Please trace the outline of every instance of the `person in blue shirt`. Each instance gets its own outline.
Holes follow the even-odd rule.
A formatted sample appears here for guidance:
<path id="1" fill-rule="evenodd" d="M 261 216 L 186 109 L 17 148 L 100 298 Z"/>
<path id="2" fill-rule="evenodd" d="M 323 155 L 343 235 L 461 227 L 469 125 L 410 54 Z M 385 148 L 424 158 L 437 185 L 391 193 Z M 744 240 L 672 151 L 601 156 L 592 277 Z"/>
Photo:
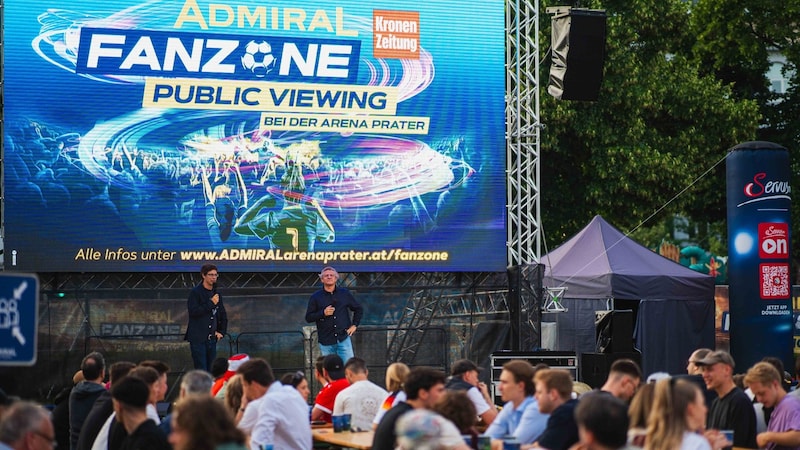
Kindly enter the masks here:
<path id="1" fill-rule="evenodd" d="M 319 275 L 324 287 L 310 296 L 305 318 L 308 323 L 316 322 L 321 353 L 324 357 L 329 354 L 338 354 L 344 363 L 355 355 L 350 337 L 355 333 L 363 315 L 363 308 L 355 299 L 348 289 L 337 286 L 339 275 L 334 267 L 326 266 Z M 353 312 L 352 320 L 350 314 L 351 310 Z"/>
<path id="2" fill-rule="evenodd" d="M 529 444 L 535 442 L 545 429 L 549 415 L 540 412 L 538 403 L 534 396 L 535 391 L 534 378 L 536 370 L 531 364 L 523 360 L 513 360 L 504 364 L 499 380 L 498 388 L 505 405 L 484 434 L 492 438 L 494 446 L 496 441 L 511 437 L 515 438 L 520 444 Z"/>

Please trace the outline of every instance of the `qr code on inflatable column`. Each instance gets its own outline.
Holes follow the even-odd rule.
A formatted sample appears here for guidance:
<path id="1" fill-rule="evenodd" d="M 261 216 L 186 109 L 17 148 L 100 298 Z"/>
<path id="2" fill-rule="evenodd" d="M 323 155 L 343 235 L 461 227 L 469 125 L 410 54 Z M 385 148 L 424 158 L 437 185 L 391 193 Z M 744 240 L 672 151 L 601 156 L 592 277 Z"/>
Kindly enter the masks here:
<path id="1" fill-rule="evenodd" d="M 760 264 L 761 299 L 790 298 L 789 264 Z"/>

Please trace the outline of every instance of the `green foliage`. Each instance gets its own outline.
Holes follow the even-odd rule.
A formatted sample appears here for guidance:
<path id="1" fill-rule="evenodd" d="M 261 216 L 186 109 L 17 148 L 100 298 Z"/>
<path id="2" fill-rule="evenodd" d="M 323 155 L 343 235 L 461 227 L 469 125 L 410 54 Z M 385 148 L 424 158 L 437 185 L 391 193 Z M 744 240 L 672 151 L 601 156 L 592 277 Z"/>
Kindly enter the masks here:
<path id="1" fill-rule="evenodd" d="M 770 7 L 765 7 L 769 2 L 746 0 L 700 0 L 693 7 L 691 18 L 691 28 L 697 39 L 694 45 L 694 57 L 699 63 L 702 71 L 713 75 L 727 84 L 732 84 L 738 98 L 768 98 L 767 80 L 764 75 L 768 68 L 767 48 L 771 41 L 769 28 L 765 21 L 775 17 Z"/>
<path id="2" fill-rule="evenodd" d="M 683 215 L 695 223 L 702 223 L 700 238 L 713 253 L 725 255 L 725 198 L 725 156 L 735 144 L 765 137 L 768 130 L 782 139 L 774 142 L 797 147 L 800 98 L 795 90 L 781 104 L 781 113 L 767 114 L 772 97 L 766 92 L 767 45 L 753 29 L 757 22 L 772 42 L 781 38 L 777 34 L 783 31 L 787 52 L 796 62 L 799 51 L 786 42 L 789 31 L 767 23 L 775 18 L 771 9 L 754 0 L 700 0 L 695 3 L 681 0 L 611 0 L 584 2 L 581 6 L 606 10 L 608 17 L 604 77 L 599 99 L 595 102 L 558 101 L 541 91 L 541 120 L 546 127 L 541 138 L 541 200 L 547 243 L 551 248 L 575 233 L 598 213 L 624 231 L 639 228 L 636 234 L 652 242 L 641 242 L 654 248 L 665 233 L 665 223 L 675 215 Z M 543 11 L 554 4 L 541 4 L 541 42 L 550 43 L 550 16 Z M 542 50 L 541 80 L 548 79 L 549 63 L 545 55 L 546 43 Z M 719 3 L 725 4 L 743 14 L 720 9 Z M 783 111 L 793 111 L 791 118 L 783 116 Z M 770 128 L 767 119 L 781 125 Z"/>

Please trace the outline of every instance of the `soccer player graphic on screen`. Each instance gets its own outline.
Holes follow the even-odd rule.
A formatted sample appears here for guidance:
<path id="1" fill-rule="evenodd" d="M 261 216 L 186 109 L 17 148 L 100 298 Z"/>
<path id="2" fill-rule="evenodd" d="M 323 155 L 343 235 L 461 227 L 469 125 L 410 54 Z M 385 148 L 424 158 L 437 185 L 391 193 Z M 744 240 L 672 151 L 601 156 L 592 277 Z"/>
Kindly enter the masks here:
<path id="1" fill-rule="evenodd" d="M 335 238 L 335 229 L 316 199 L 305 194 L 306 186 L 302 171 L 303 163 L 291 157 L 285 164 L 285 171 L 280 181 L 283 206 L 278 207 L 278 199 L 270 193 L 266 193 L 240 215 L 233 229 L 239 235 L 255 236 L 261 239 L 268 238 L 272 248 L 294 251 L 314 251 L 315 241 L 326 242 L 333 242 Z"/>

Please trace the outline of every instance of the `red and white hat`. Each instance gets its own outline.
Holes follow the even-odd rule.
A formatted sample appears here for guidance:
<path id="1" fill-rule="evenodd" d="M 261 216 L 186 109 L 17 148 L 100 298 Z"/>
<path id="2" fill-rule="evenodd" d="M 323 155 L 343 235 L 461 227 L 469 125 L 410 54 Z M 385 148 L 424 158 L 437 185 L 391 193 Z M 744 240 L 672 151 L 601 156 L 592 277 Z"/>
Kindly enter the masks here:
<path id="1" fill-rule="evenodd" d="M 228 372 L 235 373 L 242 364 L 250 359 L 248 355 L 244 353 L 240 353 L 242 354 L 238 354 L 231 356 L 228 360 Z"/>

